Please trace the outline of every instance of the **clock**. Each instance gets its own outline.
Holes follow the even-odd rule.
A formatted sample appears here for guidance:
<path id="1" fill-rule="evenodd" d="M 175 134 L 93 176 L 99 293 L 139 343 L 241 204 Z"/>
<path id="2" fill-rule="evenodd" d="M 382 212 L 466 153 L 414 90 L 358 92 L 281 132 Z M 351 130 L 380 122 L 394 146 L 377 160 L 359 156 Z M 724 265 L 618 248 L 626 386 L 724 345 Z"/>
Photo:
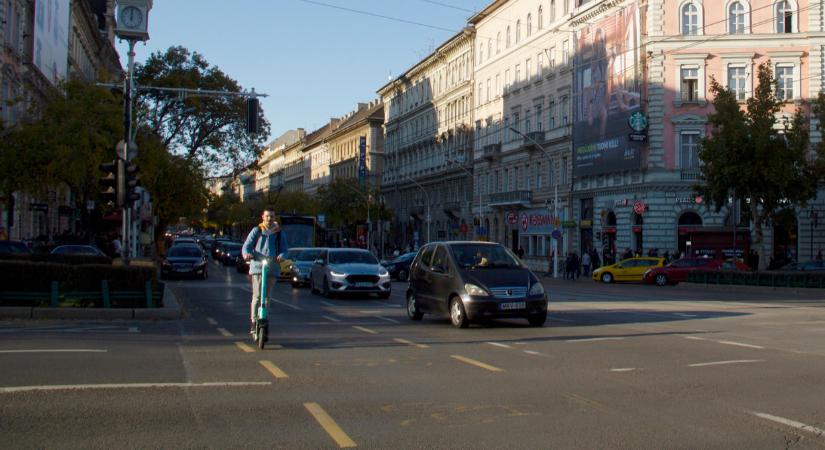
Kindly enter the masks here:
<path id="1" fill-rule="evenodd" d="M 138 7 L 132 6 L 128 6 L 123 8 L 120 12 L 119 19 L 123 27 L 130 29 L 138 29 L 142 25 L 143 21 L 143 13 Z"/>

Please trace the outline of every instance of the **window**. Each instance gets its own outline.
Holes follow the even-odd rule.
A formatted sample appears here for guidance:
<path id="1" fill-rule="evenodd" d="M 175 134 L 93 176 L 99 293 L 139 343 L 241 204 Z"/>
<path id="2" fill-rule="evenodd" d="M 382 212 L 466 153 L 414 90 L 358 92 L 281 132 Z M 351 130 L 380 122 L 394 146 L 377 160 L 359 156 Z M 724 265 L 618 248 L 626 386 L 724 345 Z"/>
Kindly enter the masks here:
<path id="1" fill-rule="evenodd" d="M 496 39 L 496 54 L 499 54 L 501 49 L 501 33 L 499 32 L 497 32 Z"/>
<path id="2" fill-rule="evenodd" d="M 526 23 L 526 35 L 529 39 L 532 33 L 532 18 L 531 14 L 528 13 Z"/>
<path id="3" fill-rule="evenodd" d="M 568 161 L 566 157 L 562 159 L 562 161 L 561 170 L 559 175 L 560 183 L 561 185 L 565 185 L 567 182 L 567 175 Z"/>
<path id="4" fill-rule="evenodd" d="M 779 100 L 792 100 L 794 97 L 794 67 L 789 65 L 776 66 L 777 96 Z"/>
<path id="5" fill-rule="evenodd" d="M 542 105 L 540 104 L 536 104 L 535 106 L 534 104 L 535 110 L 535 121 L 537 129 L 537 131 L 542 131 L 543 121 L 543 112 Z"/>
<path id="6" fill-rule="evenodd" d="M 549 19 L 551 23 L 555 21 L 556 15 L 556 2 L 555 0 L 551 0 L 550 3 L 550 17 Z"/>
<path id="7" fill-rule="evenodd" d="M 563 14 L 566 15 L 569 13 L 569 0 L 562 0 L 563 8 Z"/>
<path id="8" fill-rule="evenodd" d="M 728 87 L 735 95 L 737 100 L 745 100 L 747 95 L 747 86 L 746 88 L 747 79 L 746 66 L 736 66 L 728 65 Z"/>
<path id="9" fill-rule="evenodd" d="M 482 64 L 483 62 L 483 58 L 484 48 L 482 44 L 479 44 L 479 49 L 478 64 Z"/>
<path id="10" fill-rule="evenodd" d="M 569 42 L 568 40 L 564 40 L 562 44 L 562 62 L 565 66 L 569 64 Z"/>
<path id="11" fill-rule="evenodd" d="M 548 113 L 548 129 L 553 130 L 551 129 L 555 129 L 555 111 L 556 113 L 555 103 L 554 99 L 551 98 L 549 102 Z"/>
<path id="12" fill-rule="evenodd" d="M 487 47 L 487 51 L 488 59 L 492 57 L 493 53 L 492 48 L 492 39 L 488 39 Z"/>
<path id="13" fill-rule="evenodd" d="M 541 162 L 538 162 L 536 168 L 536 181 L 535 185 L 536 189 L 540 189 L 542 186 L 542 173 L 541 166 L 542 168 Z"/>
<path id="14" fill-rule="evenodd" d="M 491 93 L 492 86 L 491 79 L 489 78 L 487 79 L 486 92 L 486 101 L 490 102 L 492 98 Z"/>
<path id="15" fill-rule="evenodd" d="M 515 35 L 515 43 L 519 43 L 520 42 L 521 34 L 521 21 L 517 20 L 516 24 Z"/>
<path id="16" fill-rule="evenodd" d="M 697 6 L 691 2 L 683 5 L 681 13 L 682 25 L 682 35 L 690 36 L 698 34 L 699 22 L 699 14 Z"/>
<path id="17" fill-rule="evenodd" d="M 494 91 L 496 96 L 500 96 L 502 94 L 500 80 L 500 74 L 496 74 L 495 79 L 495 91 Z"/>
<path id="18" fill-rule="evenodd" d="M 735 1 L 729 5 L 728 14 L 729 34 L 745 34 L 745 22 L 746 10 L 740 1 Z"/>
<path id="19" fill-rule="evenodd" d="M 518 112 L 513 112 L 512 116 L 513 118 L 513 125 L 515 129 L 519 129 L 520 121 L 520 113 Z M 517 136 L 513 136 L 514 140 Z"/>
<path id="20" fill-rule="evenodd" d="M 532 70 L 532 60 L 528 58 L 525 63 L 525 78 L 528 79 L 530 78 Z"/>
<path id="21" fill-rule="evenodd" d="M 698 156 L 700 133 L 697 131 L 689 131 L 680 133 L 680 143 L 679 147 L 680 151 L 680 168 L 684 170 L 691 169 L 699 169 Z"/>
<path id="22" fill-rule="evenodd" d="M 506 29 L 506 38 L 505 36 L 506 41 L 505 44 L 506 48 L 509 48 L 511 44 L 511 31 L 509 25 Z"/>
<path id="23" fill-rule="evenodd" d="M 538 20 L 537 26 L 539 30 L 543 29 L 543 7 L 540 5 L 538 9 L 538 16 L 537 20 Z"/>
<path id="24" fill-rule="evenodd" d="M 521 82 L 520 71 L 520 65 L 518 64 L 516 64 L 515 69 L 515 76 L 514 83 L 517 84 Z"/>
<path id="25" fill-rule="evenodd" d="M 537 54 L 537 58 L 536 77 L 540 77 L 544 68 L 545 63 L 544 62 L 544 55 L 543 53 L 539 53 Z"/>
<path id="26" fill-rule="evenodd" d="M 777 2 L 775 7 L 776 29 L 776 33 L 791 33 L 794 31 L 793 22 L 793 10 L 788 0 L 782 0 Z"/>
<path id="27" fill-rule="evenodd" d="M 695 102 L 699 100 L 698 81 L 698 68 L 694 67 L 681 67 L 681 81 L 680 85 L 681 89 L 681 98 L 682 102 Z"/>
<path id="28" fill-rule="evenodd" d="M 566 96 L 562 98 L 561 104 L 562 112 L 561 110 L 562 118 L 562 126 L 566 126 L 568 123 L 568 96 L 567 98 Z"/>
<path id="29" fill-rule="evenodd" d="M 548 54 L 549 61 L 549 65 L 550 69 L 554 69 L 555 67 L 555 59 L 556 51 L 555 47 L 550 47 L 549 52 L 548 50 L 549 56 Z"/>
<path id="30" fill-rule="evenodd" d="M 510 70 L 506 68 L 505 72 L 504 85 L 505 83 L 504 88 L 506 89 L 509 87 L 511 82 L 510 77 Z"/>
<path id="31" fill-rule="evenodd" d="M 479 82 L 478 85 L 478 100 L 479 104 L 482 104 L 483 102 L 483 83 Z"/>

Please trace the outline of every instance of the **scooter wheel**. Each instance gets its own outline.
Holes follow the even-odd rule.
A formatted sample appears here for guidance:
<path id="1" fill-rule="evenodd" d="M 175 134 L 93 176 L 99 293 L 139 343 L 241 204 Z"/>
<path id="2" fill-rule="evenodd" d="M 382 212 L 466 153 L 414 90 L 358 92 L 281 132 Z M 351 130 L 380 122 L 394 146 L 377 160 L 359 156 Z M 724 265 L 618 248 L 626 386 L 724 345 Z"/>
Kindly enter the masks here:
<path id="1" fill-rule="evenodd" d="M 259 349 L 264 349 L 267 338 L 267 329 L 264 327 L 259 327 L 257 331 L 256 339 Z"/>

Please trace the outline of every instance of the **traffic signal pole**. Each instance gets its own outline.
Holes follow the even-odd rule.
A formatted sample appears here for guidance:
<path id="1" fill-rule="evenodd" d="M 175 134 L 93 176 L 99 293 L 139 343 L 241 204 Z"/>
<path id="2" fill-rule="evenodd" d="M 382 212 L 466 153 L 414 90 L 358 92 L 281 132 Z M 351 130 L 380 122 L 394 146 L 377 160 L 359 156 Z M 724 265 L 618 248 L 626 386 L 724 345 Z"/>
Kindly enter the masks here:
<path id="1" fill-rule="evenodd" d="M 128 164 L 129 160 L 129 147 L 131 143 L 132 127 L 132 115 L 133 113 L 132 102 L 134 63 L 136 39 L 129 39 L 128 42 L 129 49 L 128 54 L 128 69 L 124 92 L 124 136 L 123 155 L 118 155 L 122 160 L 124 165 Z M 131 222 L 131 203 L 124 202 L 122 209 L 122 257 L 124 265 L 129 265 L 130 257 L 136 247 L 132 242 L 131 233 L 132 229 Z"/>

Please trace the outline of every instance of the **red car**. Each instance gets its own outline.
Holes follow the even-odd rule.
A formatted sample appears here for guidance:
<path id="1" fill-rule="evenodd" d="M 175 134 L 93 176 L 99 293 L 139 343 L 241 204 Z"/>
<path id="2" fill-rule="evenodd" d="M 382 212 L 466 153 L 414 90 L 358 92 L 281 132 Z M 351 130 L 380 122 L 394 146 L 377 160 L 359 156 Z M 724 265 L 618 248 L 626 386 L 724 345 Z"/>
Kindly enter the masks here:
<path id="1" fill-rule="evenodd" d="M 682 258 L 662 267 L 651 268 L 644 273 L 643 278 L 644 283 L 662 286 L 669 284 L 676 284 L 687 280 L 689 273 L 694 270 L 714 270 L 718 269 L 727 270 L 737 270 L 746 271 L 750 268 L 740 260 L 725 260 L 705 258 Z"/>

